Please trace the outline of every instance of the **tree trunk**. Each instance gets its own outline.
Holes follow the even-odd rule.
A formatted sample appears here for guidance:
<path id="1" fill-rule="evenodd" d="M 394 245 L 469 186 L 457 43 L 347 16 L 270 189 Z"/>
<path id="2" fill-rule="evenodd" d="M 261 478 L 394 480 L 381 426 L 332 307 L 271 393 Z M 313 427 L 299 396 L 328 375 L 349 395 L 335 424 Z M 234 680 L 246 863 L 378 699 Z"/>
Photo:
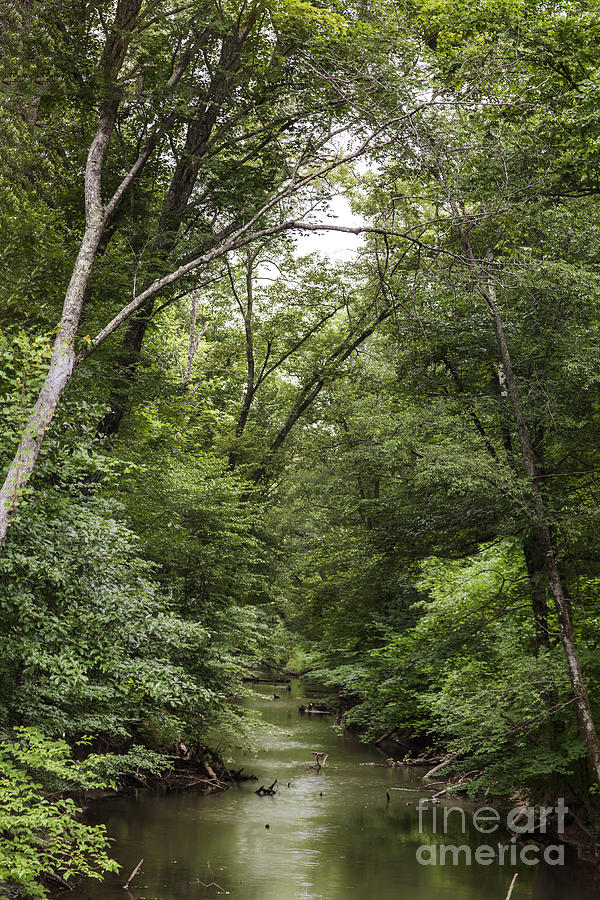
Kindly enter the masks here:
<path id="1" fill-rule="evenodd" d="M 63 392 L 71 377 L 75 359 L 75 340 L 83 299 L 102 229 L 102 216 L 96 216 L 86 230 L 66 295 L 63 310 L 63 315 L 55 341 L 49 369 L 44 384 L 24 429 L 17 452 L 10 467 L 0 494 L 0 547 L 3 542 L 25 487 L 34 468 L 46 432 L 54 415 Z"/>
<path id="2" fill-rule="evenodd" d="M 239 456 L 239 448 L 236 443 L 242 436 L 245 429 L 256 390 L 255 379 L 255 364 L 253 326 L 253 305 L 254 301 L 253 284 L 253 266 L 259 251 L 252 252 L 248 248 L 246 263 L 246 305 L 244 309 L 235 290 L 235 286 L 232 279 L 232 286 L 242 314 L 244 318 L 244 324 L 247 370 L 247 381 L 243 400 L 235 430 L 236 444 L 229 453 L 228 465 L 231 471 L 235 470 Z"/>
<path id="3" fill-rule="evenodd" d="M 188 347 L 186 366 L 182 376 L 182 385 L 187 388 L 191 378 L 191 372 L 194 358 L 200 341 L 206 332 L 208 326 L 207 322 L 203 325 L 198 336 L 196 336 L 198 304 L 198 292 L 194 291 L 192 295 L 190 311 L 190 323 Z"/>
<path id="4" fill-rule="evenodd" d="M 564 592 L 559 573 L 542 495 L 539 485 L 530 435 L 523 413 L 519 391 L 501 321 L 496 308 L 493 285 L 489 284 L 485 292 L 486 302 L 490 311 L 497 342 L 505 372 L 507 387 L 516 423 L 523 460 L 530 484 L 534 506 L 535 520 L 535 531 L 543 559 L 557 615 L 562 643 L 573 691 L 580 732 L 586 744 L 593 779 L 600 789 L 600 743 L 592 715 L 590 703 L 579 660 L 569 604 Z"/>
<path id="5" fill-rule="evenodd" d="M 547 578 L 544 554 L 540 547 L 535 532 L 530 532 L 523 542 L 523 553 L 529 580 L 530 597 L 535 629 L 535 639 L 536 655 L 549 648 L 548 609 L 546 593 L 547 585 Z M 505 421 L 501 422 L 501 429 L 503 444 L 511 467 L 515 469 L 515 458 L 510 430 Z M 501 363 L 495 371 L 495 381 L 501 397 L 505 402 L 509 397 L 503 365 Z"/>
<path id="6" fill-rule="evenodd" d="M 548 612 L 546 593 L 547 578 L 544 554 L 539 544 L 535 534 L 529 534 L 523 544 L 523 551 L 529 579 L 531 601 L 535 626 L 536 642 L 536 654 L 549 649 Z"/>
<path id="7" fill-rule="evenodd" d="M 562 587 L 542 493 L 539 484 L 531 438 L 522 407 L 519 389 L 501 319 L 497 309 L 495 288 L 492 280 L 483 281 L 481 269 L 473 253 L 468 232 L 462 223 L 463 218 L 456 202 L 449 198 L 452 209 L 457 221 L 459 234 L 468 264 L 478 276 L 478 287 L 490 314 L 494 333 L 503 369 L 506 389 L 516 426 L 524 467 L 529 481 L 533 505 L 535 533 L 547 576 L 557 615 L 562 644 L 573 692 L 580 733 L 586 745 L 594 783 L 600 788 L 600 743 L 592 715 L 590 703 L 579 660 L 569 604 Z M 491 263 L 491 254 L 487 258 Z"/>
<path id="8" fill-rule="evenodd" d="M 75 343 L 83 303 L 93 264 L 106 221 L 106 213 L 102 202 L 101 187 L 103 161 L 114 127 L 121 94 L 113 87 L 115 78 L 122 66 L 142 0 L 119 0 L 113 30 L 105 45 L 100 65 L 100 75 L 105 85 L 107 96 L 102 106 L 99 123 L 88 153 L 84 178 L 85 223 L 84 233 L 65 296 L 61 318 L 46 379 L 22 433 L 18 449 L 9 469 L 0 494 L 0 546 L 2 545 L 15 512 L 35 466 L 44 437 L 55 413 L 62 395 L 72 375 L 76 357 Z"/>
<path id="9" fill-rule="evenodd" d="M 248 18 L 247 22 L 234 33 L 224 37 L 222 42 L 219 63 L 209 86 L 200 110 L 187 128 L 185 146 L 177 163 L 161 210 L 156 237 L 152 246 L 152 253 L 159 261 L 150 274 L 157 275 L 162 271 L 161 261 L 166 261 L 176 245 L 181 225 L 187 211 L 197 179 L 202 158 L 207 148 L 222 105 L 233 85 L 235 77 L 241 65 L 243 46 L 256 21 L 257 13 L 256 8 Z M 126 330 L 121 351 L 121 361 L 110 393 L 109 408 L 99 430 L 108 437 L 116 434 L 129 404 L 129 398 L 146 332 L 154 310 L 154 298 L 150 298 L 133 316 Z"/>

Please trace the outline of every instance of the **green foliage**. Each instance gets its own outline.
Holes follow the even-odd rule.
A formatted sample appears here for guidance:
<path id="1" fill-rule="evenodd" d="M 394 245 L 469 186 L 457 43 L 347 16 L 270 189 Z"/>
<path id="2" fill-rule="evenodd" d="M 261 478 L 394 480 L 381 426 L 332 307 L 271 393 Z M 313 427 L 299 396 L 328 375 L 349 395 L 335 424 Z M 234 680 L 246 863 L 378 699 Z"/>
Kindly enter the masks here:
<path id="1" fill-rule="evenodd" d="M 28 412 L 43 382 L 46 372 L 51 350 L 49 341 L 46 337 L 13 329 L 5 332 L 0 331 L 0 398 L 1 418 L 0 459 L 8 456 L 18 442 Z"/>
<path id="2" fill-rule="evenodd" d="M 20 888 L 23 896 L 35 900 L 49 896 L 39 879 L 48 875 L 65 881 L 74 876 L 85 876 L 100 879 L 107 872 L 117 872 L 118 866 L 107 854 L 109 841 L 103 825 L 92 826 L 82 823 L 79 818 L 80 811 L 72 799 L 49 794 L 49 788 L 75 790 L 102 787 L 102 782 L 91 774 L 89 764 L 74 762 L 66 742 L 47 739 L 35 728 L 18 728 L 13 739 L 0 743 L 0 889 Z"/>
<path id="3" fill-rule="evenodd" d="M 105 734 L 109 740 L 123 741 L 149 719 L 160 717 L 167 733 L 190 704 L 211 704 L 212 690 L 196 684 L 177 660 L 181 653 L 200 652 L 208 637 L 203 627 L 176 618 L 152 581 L 152 567 L 135 556 L 135 536 L 113 517 L 114 508 L 99 500 L 72 500 L 51 491 L 38 496 L 45 506 L 30 505 L 16 526 L 0 563 L 4 588 L 2 602 L 3 709 L 9 725 L 18 720 L 39 724 L 54 735 L 65 733 L 74 738 L 84 734 Z"/>
<path id="4" fill-rule="evenodd" d="M 172 767 L 173 759 L 163 753 L 159 753 L 142 745 L 133 745 L 125 753 L 115 754 L 94 754 L 87 757 L 84 764 L 86 769 L 93 773 L 101 782 L 117 789 L 124 778 L 132 773 L 139 776 L 140 773 L 156 776 L 162 775 Z"/>
<path id="5" fill-rule="evenodd" d="M 446 669 L 446 675 L 437 686 L 438 690 L 425 697 L 435 723 L 448 751 L 460 754 L 460 764 L 453 765 L 455 771 L 468 773 L 466 783 L 470 792 L 486 791 L 495 794 L 517 793 L 525 784 L 540 795 L 552 779 L 570 779 L 577 776 L 578 762 L 585 751 L 571 715 L 564 715 L 571 705 L 565 667 L 560 651 L 535 658 L 522 653 L 517 630 L 504 635 L 494 648 L 492 660 L 466 658 L 453 659 Z"/>

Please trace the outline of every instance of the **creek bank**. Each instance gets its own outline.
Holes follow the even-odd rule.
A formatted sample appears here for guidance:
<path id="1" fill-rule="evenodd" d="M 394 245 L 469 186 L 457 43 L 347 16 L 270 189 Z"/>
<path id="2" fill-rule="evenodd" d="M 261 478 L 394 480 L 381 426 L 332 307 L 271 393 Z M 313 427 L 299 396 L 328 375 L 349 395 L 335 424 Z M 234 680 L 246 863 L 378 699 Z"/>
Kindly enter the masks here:
<path id="1" fill-rule="evenodd" d="M 129 796 L 143 790 L 170 792 L 196 788 L 206 792 L 227 790 L 231 784 L 243 781 L 256 780 L 256 776 L 246 773 L 243 767 L 237 770 L 229 768 L 215 752 L 205 748 L 202 754 L 188 752 L 186 747 L 185 755 L 173 757 L 172 764 L 161 773 L 146 771 L 129 772 L 121 777 L 115 788 L 97 789 L 69 795 L 85 810 L 94 801 L 107 799 L 113 797 Z"/>
<path id="2" fill-rule="evenodd" d="M 454 797 L 463 804 L 473 807 L 479 802 L 506 811 L 516 806 L 535 806 L 533 799 L 522 796 L 480 795 L 470 796 L 466 789 L 467 777 L 474 772 L 456 775 L 444 773 L 444 769 L 459 760 L 459 754 L 449 754 L 441 748 L 431 749 L 431 739 L 424 736 L 414 736 L 407 730 L 400 730 L 394 727 L 386 727 L 371 743 L 384 758 L 381 765 L 387 767 L 397 767 L 424 771 L 414 773 L 421 776 L 424 792 L 433 791 L 432 800 L 438 802 L 441 797 L 450 800 Z M 550 844 L 561 843 L 577 854 L 577 859 L 591 864 L 600 870 L 600 833 L 595 833 L 600 816 L 587 799 L 576 796 L 571 787 L 563 783 L 555 790 L 557 796 L 564 796 L 569 812 L 566 817 L 564 831 L 559 834 L 552 819 L 548 819 L 546 833 L 540 833 L 539 822 L 532 830 L 522 833 L 523 840 L 534 841 L 543 846 Z M 343 694 L 336 695 L 330 688 L 325 697 L 326 702 L 318 703 L 323 710 L 335 715 L 334 725 L 360 737 L 361 729 L 346 722 L 347 713 L 358 700 Z M 427 782 L 433 775 L 436 779 L 435 788 Z M 537 806 L 552 805 L 543 799 Z M 309 711 L 304 707 L 300 707 L 301 712 Z"/>
<path id="3" fill-rule="evenodd" d="M 139 768 L 121 773 L 115 780 L 115 786 L 85 790 L 65 790 L 57 792 L 46 792 L 46 800 L 50 795 L 53 801 L 70 800 L 75 806 L 72 812 L 73 819 L 82 823 L 91 812 L 92 807 L 102 801 L 138 796 L 141 792 L 161 794 L 183 792 L 192 788 L 202 793 L 223 792 L 235 783 L 256 780 L 256 776 L 245 773 L 244 767 L 236 769 L 228 767 L 220 756 L 214 751 L 202 745 L 191 749 L 180 741 L 174 748 L 175 752 L 170 758 L 165 754 L 166 763 L 162 771 Z M 46 870 L 35 877 L 48 890 L 72 891 L 82 881 L 81 877 L 73 876 L 67 880 L 57 873 Z M 20 900 L 26 888 L 11 881 L 0 881 L 0 896 L 6 900 Z M 122 754 L 106 754 L 111 757 L 126 756 Z"/>
<path id="4" fill-rule="evenodd" d="M 449 801 L 454 797 L 468 808 L 474 809 L 479 802 L 505 813 L 516 807 L 535 809 L 553 805 L 547 796 L 537 803 L 531 798 L 520 795 L 507 797 L 499 795 L 491 796 L 482 794 L 470 795 L 462 785 L 467 783 L 465 776 L 444 774 L 444 769 L 460 758 L 458 754 L 445 755 L 439 752 L 423 753 L 420 742 L 412 743 L 407 732 L 397 737 L 393 728 L 388 728 L 373 742 L 381 751 L 389 754 L 384 765 L 405 768 L 428 768 L 422 777 L 423 791 L 432 792 L 428 802 L 439 803 L 440 796 Z M 518 840 L 534 842 L 544 846 L 559 843 L 563 844 L 577 855 L 577 859 L 600 869 L 600 833 L 594 833 L 600 816 L 590 803 L 575 796 L 570 786 L 563 784 L 556 789 L 557 796 L 564 796 L 567 809 L 563 831 L 558 829 L 557 816 L 549 816 L 543 828 L 539 814 L 532 828 L 519 834 Z M 422 754 L 415 757 L 409 754 L 411 750 Z M 433 775 L 437 779 L 433 784 L 427 782 Z M 402 753 L 406 754 L 400 759 L 394 758 Z"/>

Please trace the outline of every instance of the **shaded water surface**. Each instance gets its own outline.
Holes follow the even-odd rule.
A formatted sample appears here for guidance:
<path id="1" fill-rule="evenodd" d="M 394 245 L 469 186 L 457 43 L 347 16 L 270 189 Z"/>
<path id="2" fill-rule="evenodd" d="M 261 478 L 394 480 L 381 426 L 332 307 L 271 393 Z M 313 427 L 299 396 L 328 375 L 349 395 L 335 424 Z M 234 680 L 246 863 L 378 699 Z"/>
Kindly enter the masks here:
<path id="1" fill-rule="evenodd" d="M 375 749 L 333 732 L 330 719 L 298 715 L 303 686 L 295 681 L 291 695 L 281 692 L 281 699 L 273 701 L 271 687 L 262 685 L 251 705 L 262 713 L 265 725 L 256 738 L 257 754 L 238 755 L 234 762 L 259 776 L 259 781 L 236 785 L 223 793 L 140 794 L 138 798 L 110 800 L 93 807 L 93 821 L 104 821 L 115 840 L 114 853 L 122 867 L 120 876 L 110 876 L 102 883 L 86 882 L 70 896 L 82 900 L 203 900 L 228 894 L 236 900 L 504 900 L 514 871 L 519 872 L 511 900 L 585 900 L 600 896 L 600 880 L 589 868 L 572 863 L 564 867 L 492 865 L 422 866 L 415 860 L 418 845 L 436 842 L 498 845 L 504 835 L 480 836 L 469 826 L 464 835 L 459 813 L 453 812 L 448 821 L 455 825 L 447 835 L 432 834 L 432 813 L 425 815 L 421 832 L 415 803 L 422 792 L 414 773 L 381 767 L 382 757 Z M 329 753 L 325 768 L 319 773 L 305 767 L 315 750 Z M 277 780 L 281 791 L 276 797 L 257 797 L 256 787 Z M 129 894 L 121 887 L 142 856 L 145 863 L 132 882 Z"/>

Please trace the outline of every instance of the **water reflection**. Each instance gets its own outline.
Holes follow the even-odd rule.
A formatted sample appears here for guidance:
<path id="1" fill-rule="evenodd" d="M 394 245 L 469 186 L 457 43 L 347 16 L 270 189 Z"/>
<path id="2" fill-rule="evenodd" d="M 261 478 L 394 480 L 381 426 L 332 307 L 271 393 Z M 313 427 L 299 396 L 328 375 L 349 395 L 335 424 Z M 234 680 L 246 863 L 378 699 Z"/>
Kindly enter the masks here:
<path id="1" fill-rule="evenodd" d="M 381 763 L 382 756 L 348 736 L 337 736 L 324 718 L 297 715 L 299 684 L 275 702 L 267 685 L 253 704 L 276 729 L 265 729 L 256 742 L 261 748 L 257 756 L 242 756 L 235 762 L 260 776 L 258 785 L 278 780 L 280 791 L 276 797 L 256 797 L 256 782 L 234 786 L 225 793 L 206 795 L 190 792 L 163 796 L 142 792 L 137 799 L 109 801 L 94 807 L 93 819 L 105 822 L 116 841 L 114 852 L 122 866 L 121 876 L 107 878 L 104 883 L 87 882 L 71 895 L 80 900 L 123 900 L 128 896 L 122 886 L 142 856 L 145 862 L 132 882 L 129 893 L 137 900 L 202 900 L 228 894 L 237 900 L 478 900 L 504 900 L 514 869 L 509 866 L 419 866 L 415 855 L 418 845 L 436 841 L 477 846 L 482 837 L 471 830 L 463 836 L 459 816 L 451 816 L 448 835 L 420 834 L 416 805 L 420 792 L 411 772 L 364 764 Z M 561 868 L 520 866 L 512 900 L 584 900 L 600 896 L 600 883 L 588 868 L 571 864 Z M 329 754 L 325 768 L 319 772 L 306 768 L 316 749 Z M 503 838 L 491 834 L 484 842 L 495 843 Z M 415 793 L 391 789 L 415 787 Z M 424 817 L 425 829 L 432 818 Z"/>

